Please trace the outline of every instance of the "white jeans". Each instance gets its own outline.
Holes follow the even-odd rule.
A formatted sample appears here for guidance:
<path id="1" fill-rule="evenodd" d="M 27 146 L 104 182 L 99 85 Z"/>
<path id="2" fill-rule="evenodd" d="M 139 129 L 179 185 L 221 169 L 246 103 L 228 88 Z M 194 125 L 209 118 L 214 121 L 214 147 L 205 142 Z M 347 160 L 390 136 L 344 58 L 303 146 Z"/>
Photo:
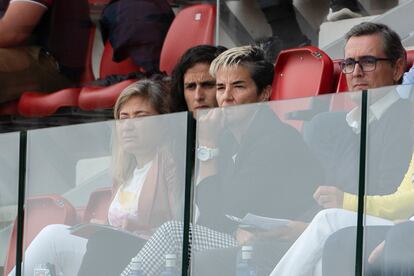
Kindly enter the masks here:
<path id="1" fill-rule="evenodd" d="M 320 263 L 324 245 L 329 236 L 341 229 L 352 226 L 356 226 L 357 222 L 357 213 L 341 209 L 327 209 L 321 211 L 316 215 L 303 233 L 295 242 L 278 263 L 270 275 L 271 276 L 302 276 L 313 275 L 316 267 L 318 265 L 317 274 L 321 274 Z M 381 218 L 369 216 L 366 216 L 366 225 L 393 225 L 393 222 Z"/>
<path id="2" fill-rule="evenodd" d="M 33 240 L 25 252 L 23 261 L 22 274 L 25 275 L 33 275 L 34 267 L 39 264 L 51 263 L 55 265 L 57 275 L 62 273 L 66 276 L 73 276 L 77 275 L 79 269 L 86 250 L 87 239 L 72 235 L 71 235 L 67 225 L 55 224 L 46 226 Z M 9 274 L 9 276 L 15 276 L 15 268 Z"/>

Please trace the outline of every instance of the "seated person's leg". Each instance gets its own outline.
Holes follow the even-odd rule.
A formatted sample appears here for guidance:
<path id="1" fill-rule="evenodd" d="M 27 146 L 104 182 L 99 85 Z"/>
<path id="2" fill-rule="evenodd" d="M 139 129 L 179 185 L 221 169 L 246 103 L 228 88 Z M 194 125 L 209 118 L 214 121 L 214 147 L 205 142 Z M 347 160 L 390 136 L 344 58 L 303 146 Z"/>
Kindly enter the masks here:
<path id="1" fill-rule="evenodd" d="M 54 59 L 42 52 L 39 48 L 33 47 L 24 47 L 20 48 L 12 48 L 8 49 L 0 48 L 0 81 L 1 85 L 0 96 L 0 103 L 6 101 L 18 99 L 22 93 L 28 91 L 51 92 L 70 86 L 70 83 L 63 75 L 59 74 L 57 65 Z"/>
<path id="2" fill-rule="evenodd" d="M 147 242 L 137 255 L 142 261 L 142 268 L 146 276 L 158 276 L 161 272 L 165 263 L 165 255 L 173 253 L 177 255 L 177 264 L 181 264 L 180 259 L 182 255 L 183 231 L 183 224 L 179 221 L 169 221 L 160 226 Z M 192 252 L 215 249 L 216 248 L 227 248 L 237 246 L 237 243 L 231 235 L 219 232 L 199 225 L 196 225 L 191 228 L 191 248 Z M 128 275 L 131 268 L 131 262 L 123 271 L 122 275 Z"/>
<path id="3" fill-rule="evenodd" d="M 414 229 L 414 222 L 407 222 L 405 223 L 398 224 L 391 228 L 387 235 L 384 250 L 384 269 L 385 275 L 414 275 L 414 235 L 413 237 Z"/>
<path id="4" fill-rule="evenodd" d="M 353 226 L 354 227 L 348 227 L 340 230 L 331 235 L 327 240 L 323 251 L 322 266 L 323 275 L 349 276 L 355 274 L 356 244 L 356 240 L 357 228 Z M 365 228 L 364 250 L 365 270 L 364 275 L 379 275 L 374 273 L 380 269 L 379 265 L 368 265 L 367 259 L 370 254 L 366 252 L 371 252 L 384 238 L 390 226 L 369 226 Z"/>
<path id="5" fill-rule="evenodd" d="M 87 248 L 79 270 L 78 276 L 85 275 L 85 276 L 92 275 L 119 275 L 122 271 L 136 254 L 139 249 L 142 248 L 146 241 L 136 236 L 121 231 L 109 230 L 102 230 L 90 237 L 87 243 Z"/>
<path id="6" fill-rule="evenodd" d="M 85 252 L 87 240 L 70 234 L 70 231 L 66 225 L 54 224 L 56 225 L 48 225 L 35 237 L 26 250 L 23 257 L 24 263 L 22 270 L 24 275 L 33 275 L 33 270 L 36 265 L 49 263 L 54 265 L 57 273 L 63 273 L 63 275 L 76 275 Z M 15 275 L 15 270 L 14 270 L 8 275 Z"/>
<path id="7" fill-rule="evenodd" d="M 361 12 L 358 6 L 357 0 L 330 0 L 329 8 L 330 7 L 329 13 L 327 16 L 327 20 L 330 21 L 334 21 L 343 19 L 360 17 L 361 16 L 360 12 Z"/>
<path id="8" fill-rule="evenodd" d="M 237 261 L 240 256 L 241 246 L 222 249 L 215 249 L 195 252 L 193 256 L 193 273 L 198 276 L 221 275 L 235 275 L 236 271 Z M 291 241 L 285 241 L 265 239 L 261 239 L 256 241 L 252 244 L 253 248 L 252 261 L 257 270 L 257 275 L 269 275 L 278 261 L 290 247 L 292 243 Z"/>
<path id="9" fill-rule="evenodd" d="M 241 247 L 231 247 L 233 248 L 216 249 L 201 251 L 194 252 L 192 256 L 192 271 L 193 275 L 203 276 L 216 275 L 235 275 L 236 262 L 237 254 Z"/>

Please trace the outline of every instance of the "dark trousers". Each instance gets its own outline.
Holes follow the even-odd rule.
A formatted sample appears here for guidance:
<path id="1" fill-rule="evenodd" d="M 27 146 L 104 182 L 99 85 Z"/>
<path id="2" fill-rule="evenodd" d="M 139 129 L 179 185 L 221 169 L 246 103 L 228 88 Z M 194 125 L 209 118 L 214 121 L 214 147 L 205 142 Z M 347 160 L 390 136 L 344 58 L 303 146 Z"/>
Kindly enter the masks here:
<path id="1" fill-rule="evenodd" d="M 104 230 L 98 232 L 88 239 L 87 249 L 77 276 L 89 276 L 93 275 L 108 276 L 119 276 L 132 259 L 147 241 L 130 234 L 119 231 Z"/>
<path id="2" fill-rule="evenodd" d="M 330 236 L 326 242 L 323 253 L 322 264 L 323 275 L 347 276 L 351 275 L 355 275 L 356 247 L 356 227 L 349 227 L 340 230 Z M 364 268 L 363 275 L 381 275 L 382 267 L 382 260 L 378 260 L 375 264 L 369 264 L 367 260 L 372 250 L 384 240 L 387 233 L 391 226 L 369 226 L 364 229 L 365 233 L 364 244 Z"/>
<path id="3" fill-rule="evenodd" d="M 192 275 L 200 276 L 223 275 L 236 275 L 236 269 L 237 261 L 240 257 L 241 246 L 231 248 L 207 250 L 194 253 L 193 263 L 192 268 L 193 268 Z M 266 276 L 270 274 L 274 267 L 291 245 L 293 243 L 289 241 L 267 240 L 258 240 L 252 244 L 253 248 L 253 255 L 252 262 L 257 269 L 257 276 Z"/>
<path id="4" fill-rule="evenodd" d="M 414 236 L 413 238 L 414 230 L 414 222 L 405 222 L 407 223 L 398 224 L 392 227 L 388 233 L 387 233 L 384 251 L 384 275 L 391 276 L 403 276 L 414 275 Z"/>

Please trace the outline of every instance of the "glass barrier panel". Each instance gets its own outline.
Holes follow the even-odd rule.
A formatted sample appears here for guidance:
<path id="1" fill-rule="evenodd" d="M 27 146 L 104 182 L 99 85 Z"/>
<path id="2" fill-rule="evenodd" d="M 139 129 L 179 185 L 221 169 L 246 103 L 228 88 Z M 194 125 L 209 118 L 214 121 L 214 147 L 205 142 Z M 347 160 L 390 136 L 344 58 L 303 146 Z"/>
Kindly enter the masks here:
<path id="1" fill-rule="evenodd" d="M 358 189 L 359 136 L 347 122 L 347 115 L 360 106 L 360 93 L 341 93 L 317 97 L 213 109 L 199 112 L 197 118 L 197 153 L 194 204 L 197 208 L 193 216 L 191 269 L 192 275 L 309 275 L 321 269 L 321 260 L 324 253 L 323 246 L 333 233 L 343 227 L 342 220 L 352 217 L 345 222 L 356 226 L 356 218 L 353 213 L 342 209 L 341 191 L 355 194 Z M 351 252 L 349 258 L 354 259 L 355 255 Z M 355 237 L 348 241 L 355 242 Z M 335 259 L 329 261 L 335 263 Z"/>
<path id="2" fill-rule="evenodd" d="M 171 259 L 168 264 L 175 262 L 177 271 L 180 269 L 182 252 L 178 247 L 173 250 L 166 244 L 164 251 L 152 245 L 166 234 L 170 235 L 170 244 L 182 239 L 186 137 L 187 113 L 177 113 L 172 115 L 149 116 L 139 118 L 30 131 L 28 137 L 28 167 L 25 234 L 24 275 L 33 275 L 34 271 L 45 269 L 54 270 L 57 275 L 119 275 L 125 270 L 125 275 L 139 264 L 146 276 L 166 269 L 166 256 Z M 131 259 L 137 255 L 139 262 L 129 265 Z M 169 229 L 176 226 L 175 232 L 171 233 Z M 155 255 L 149 259 L 150 253 Z"/>
<path id="3" fill-rule="evenodd" d="M 363 248 L 364 274 L 369 275 L 409 275 L 413 273 L 414 269 L 411 246 L 413 240 L 406 230 L 413 229 L 413 222 L 399 223 L 395 221 L 407 221 L 414 215 L 413 164 L 413 149 L 414 105 L 412 100 L 413 86 L 401 85 L 368 90 L 368 114 L 366 162 L 366 182 L 364 202 L 364 244 Z M 375 250 L 385 239 L 385 248 Z"/>
<path id="4" fill-rule="evenodd" d="M 18 192 L 19 168 L 19 133 L 0 134 L 0 158 L 1 162 L 0 171 L 0 238 L 0 263 L 5 273 L 8 272 L 15 261 L 16 249 L 16 238 L 9 239 L 13 231 L 13 227 L 17 214 Z"/>

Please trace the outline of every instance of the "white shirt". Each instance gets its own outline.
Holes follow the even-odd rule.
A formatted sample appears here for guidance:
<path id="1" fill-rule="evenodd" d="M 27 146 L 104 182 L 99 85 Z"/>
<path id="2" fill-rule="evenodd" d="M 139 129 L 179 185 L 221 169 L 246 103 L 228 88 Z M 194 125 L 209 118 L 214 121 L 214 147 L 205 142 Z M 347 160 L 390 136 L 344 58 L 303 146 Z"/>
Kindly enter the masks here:
<path id="1" fill-rule="evenodd" d="M 137 217 L 138 211 L 138 204 L 141 191 L 146 178 L 153 161 L 151 161 L 143 166 L 142 168 L 135 168 L 132 176 L 129 182 L 120 186 L 109 208 L 108 213 L 108 221 L 110 225 L 117 227 L 122 227 L 124 221 L 131 217 Z"/>
<path id="2" fill-rule="evenodd" d="M 376 101 L 368 107 L 368 124 L 375 120 L 379 120 L 386 111 L 386 110 L 390 108 L 392 104 L 393 104 L 401 98 L 399 96 L 396 90 L 392 90 Z M 361 110 L 359 106 L 357 106 L 348 113 L 347 112 L 346 119 L 347 123 L 352 129 L 356 134 L 359 134 L 361 130 L 360 128 Z M 375 91 L 370 93 L 376 93 Z M 377 92 L 380 93 L 382 92 Z"/>

